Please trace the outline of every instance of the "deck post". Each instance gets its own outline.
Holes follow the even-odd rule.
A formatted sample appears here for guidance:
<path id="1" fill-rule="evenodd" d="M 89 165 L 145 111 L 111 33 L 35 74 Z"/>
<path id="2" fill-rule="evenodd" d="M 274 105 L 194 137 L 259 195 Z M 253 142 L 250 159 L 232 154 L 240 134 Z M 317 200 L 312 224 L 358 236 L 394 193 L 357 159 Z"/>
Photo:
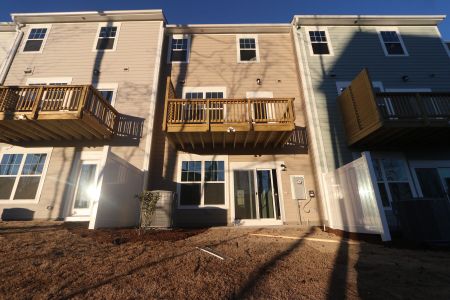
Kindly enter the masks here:
<path id="1" fill-rule="evenodd" d="M 32 118 L 33 120 L 37 119 L 39 109 L 41 105 L 41 103 L 44 91 L 44 86 L 40 86 L 36 96 L 36 98 L 33 104 L 32 113 Z"/>

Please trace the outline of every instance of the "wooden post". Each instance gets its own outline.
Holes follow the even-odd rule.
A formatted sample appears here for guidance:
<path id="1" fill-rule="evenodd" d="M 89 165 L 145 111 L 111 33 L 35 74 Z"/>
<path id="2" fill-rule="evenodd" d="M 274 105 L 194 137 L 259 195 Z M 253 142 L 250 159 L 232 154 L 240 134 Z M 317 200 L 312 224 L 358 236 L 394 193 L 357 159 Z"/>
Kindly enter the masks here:
<path id="1" fill-rule="evenodd" d="M 88 89 L 92 88 L 90 87 L 92 86 L 84 86 L 81 93 L 80 98 L 78 105 L 77 115 L 79 119 L 80 118 L 82 117 L 82 112 L 83 112 L 86 101 L 87 96 L 88 98 L 89 93 Z"/>
<path id="2" fill-rule="evenodd" d="M 206 108 L 206 119 L 208 131 L 210 131 L 210 99 L 207 99 Z"/>
<path id="3" fill-rule="evenodd" d="M 247 111 L 248 120 L 250 128 L 250 129 L 252 128 L 252 124 L 251 109 L 251 102 L 249 97 L 247 100 L 247 109 L 248 113 Z"/>
<path id="4" fill-rule="evenodd" d="M 428 115 L 426 107 L 423 102 L 423 100 L 419 93 L 415 93 L 417 94 L 415 95 L 417 104 L 423 119 L 424 124 L 426 125 L 430 124 L 429 123 Z"/>
<path id="5" fill-rule="evenodd" d="M 37 93 L 35 100 L 33 104 L 32 113 L 32 119 L 37 119 L 38 113 L 42 99 L 44 91 L 44 86 L 40 86 Z"/>

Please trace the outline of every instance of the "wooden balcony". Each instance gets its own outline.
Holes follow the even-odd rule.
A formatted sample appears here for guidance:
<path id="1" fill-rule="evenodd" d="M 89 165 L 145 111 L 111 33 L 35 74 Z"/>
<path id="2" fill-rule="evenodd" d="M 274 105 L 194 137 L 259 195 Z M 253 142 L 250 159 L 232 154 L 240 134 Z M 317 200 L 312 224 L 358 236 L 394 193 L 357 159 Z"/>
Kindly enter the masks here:
<path id="1" fill-rule="evenodd" d="M 394 147 L 429 145 L 450 145 L 450 93 L 431 92 L 427 93 L 398 93 L 390 92 L 374 93 L 368 71 L 364 69 L 341 94 L 338 99 L 340 105 L 347 137 L 348 145 L 359 147 Z"/>
<path id="2" fill-rule="evenodd" d="M 177 99 L 175 91 L 169 77 L 167 83 L 163 129 L 167 132 L 168 138 L 174 145 L 183 149 L 189 146 L 193 149 L 200 148 L 231 147 L 235 148 L 258 147 L 275 147 L 282 146 L 287 143 L 295 128 L 294 119 L 295 121 L 293 98 L 247 99 Z"/>
<path id="3" fill-rule="evenodd" d="M 140 139 L 142 130 L 143 119 L 121 114 L 105 100 L 99 92 L 90 85 L 66 85 L 62 86 L 0 86 L 0 141 L 12 144 L 20 144 L 37 141 L 100 140 L 108 140 L 114 137 L 125 137 L 133 139 Z"/>

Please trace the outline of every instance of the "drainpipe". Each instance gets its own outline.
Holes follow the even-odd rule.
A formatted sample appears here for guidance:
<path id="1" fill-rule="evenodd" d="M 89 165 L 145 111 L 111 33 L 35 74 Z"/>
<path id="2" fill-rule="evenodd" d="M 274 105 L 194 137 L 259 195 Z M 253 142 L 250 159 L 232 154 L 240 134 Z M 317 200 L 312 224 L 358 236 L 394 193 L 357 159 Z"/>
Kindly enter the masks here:
<path id="1" fill-rule="evenodd" d="M 16 53 L 21 41 L 24 34 L 21 30 L 21 28 L 25 25 L 15 22 L 16 26 L 16 30 L 17 34 L 12 47 L 8 54 L 3 67 L 0 73 L 0 86 L 3 85 L 9 70 L 11 66 Z"/>

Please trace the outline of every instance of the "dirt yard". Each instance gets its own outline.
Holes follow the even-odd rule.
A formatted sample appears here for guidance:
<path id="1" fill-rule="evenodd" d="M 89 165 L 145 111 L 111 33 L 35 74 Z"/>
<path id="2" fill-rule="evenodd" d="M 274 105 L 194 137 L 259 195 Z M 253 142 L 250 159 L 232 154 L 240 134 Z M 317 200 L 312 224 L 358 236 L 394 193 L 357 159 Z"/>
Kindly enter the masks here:
<path id="1" fill-rule="evenodd" d="M 203 230 L 148 231 L 144 233 L 132 229 L 91 231 L 79 226 L 50 222 L 2 222 L 0 226 L 0 299 L 64 299 L 71 298 L 134 299 L 306 299 L 450 299 L 450 251 L 417 249 L 382 244 L 376 241 L 355 241 L 343 242 L 339 236 L 316 229 L 309 231 L 296 227 L 260 228 L 218 228 Z M 195 247 L 209 247 L 226 259 L 222 260 Z M 291 239 L 268 237 L 263 234 L 290 236 L 302 239 Z"/>

